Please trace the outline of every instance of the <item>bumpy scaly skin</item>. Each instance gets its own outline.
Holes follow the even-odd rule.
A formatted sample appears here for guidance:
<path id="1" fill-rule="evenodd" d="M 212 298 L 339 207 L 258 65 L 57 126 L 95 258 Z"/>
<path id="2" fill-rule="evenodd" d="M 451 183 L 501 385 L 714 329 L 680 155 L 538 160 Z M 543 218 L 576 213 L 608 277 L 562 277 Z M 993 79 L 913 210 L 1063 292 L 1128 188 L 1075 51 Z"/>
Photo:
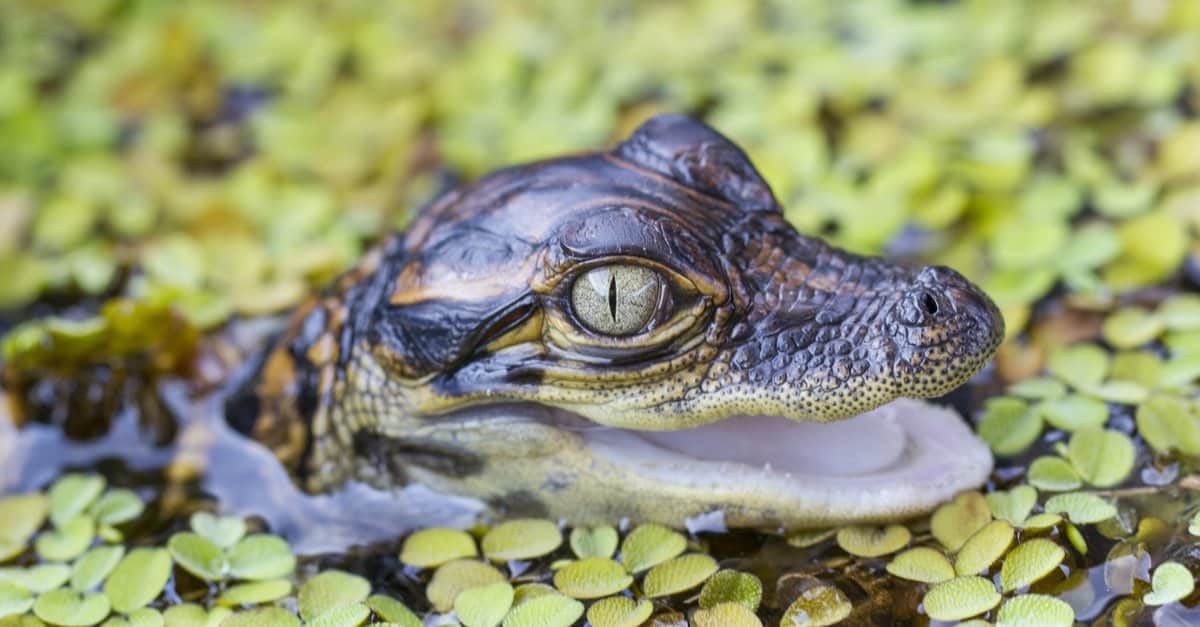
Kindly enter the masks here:
<path id="1" fill-rule="evenodd" d="M 692 427 L 736 414 L 768 414 L 821 422 L 853 416 L 897 397 L 936 397 L 963 383 L 990 358 L 1002 338 L 1003 324 L 993 302 L 960 275 L 944 267 L 909 268 L 848 253 L 797 233 L 785 222 L 773 195 L 741 150 L 711 129 L 686 117 L 664 116 L 649 121 L 613 152 L 582 154 L 499 171 L 442 198 L 297 316 L 253 380 L 230 404 L 230 421 L 274 449 L 313 491 L 327 489 L 353 478 L 388 487 L 418 479 L 437 488 L 515 503 L 530 502 L 537 511 L 588 520 L 611 514 L 662 518 L 718 507 L 740 511 L 754 508 L 729 500 L 686 506 L 699 495 L 666 495 L 651 482 L 639 487 L 643 495 L 620 496 L 636 477 L 610 483 L 573 430 L 558 428 L 544 407 L 560 408 L 602 425 L 641 430 L 668 430 Z M 630 337 L 604 337 L 577 321 L 570 302 L 572 281 L 588 268 L 615 263 L 644 265 L 658 271 L 668 287 L 647 329 Z M 787 520 L 787 514 L 759 511 L 738 519 L 750 524 Z M 663 513 L 645 502 L 676 502 Z"/>

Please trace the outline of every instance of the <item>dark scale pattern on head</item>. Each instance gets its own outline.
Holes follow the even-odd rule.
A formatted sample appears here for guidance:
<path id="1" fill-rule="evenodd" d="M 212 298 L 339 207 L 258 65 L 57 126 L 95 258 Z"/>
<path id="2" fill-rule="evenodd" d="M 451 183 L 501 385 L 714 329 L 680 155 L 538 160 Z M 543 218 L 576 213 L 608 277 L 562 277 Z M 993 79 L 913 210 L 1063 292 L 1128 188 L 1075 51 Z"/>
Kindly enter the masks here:
<path id="1" fill-rule="evenodd" d="M 633 429 L 679 429 L 741 413 L 780 414 L 796 419 L 829 420 L 850 417 L 900 396 L 939 396 L 965 381 L 992 356 L 1003 334 L 1003 323 L 992 301 L 960 275 L 946 268 L 911 268 L 851 254 L 796 232 L 785 220 L 769 188 L 740 149 L 706 125 L 677 115 L 651 119 L 613 151 L 577 155 L 501 170 L 445 195 L 420 213 L 405 233 L 393 239 L 325 296 L 325 334 L 301 317 L 280 343 L 281 358 L 267 363 L 295 364 L 322 337 L 336 338 L 338 361 L 318 368 L 316 394 L 288 385 L 260 386 L 262 414 L 279 425 L 302 418 L 311 430 L 306 479 L 315 489 L 352 477 L 379 485 L 405 477 L 444 478 L 469 491 L 494 455 L 562 449 L 555 429 L 533 438 L 528 430 L 498 427 L 461 413 L 499 403 L 527 403 L 564 409 L 596 422 Z M 663 289 L 643 330 L 607 337 L 582 325 L 572 302 L 572 284 L 591 269 L 623 265 L 652 269 Z"/>

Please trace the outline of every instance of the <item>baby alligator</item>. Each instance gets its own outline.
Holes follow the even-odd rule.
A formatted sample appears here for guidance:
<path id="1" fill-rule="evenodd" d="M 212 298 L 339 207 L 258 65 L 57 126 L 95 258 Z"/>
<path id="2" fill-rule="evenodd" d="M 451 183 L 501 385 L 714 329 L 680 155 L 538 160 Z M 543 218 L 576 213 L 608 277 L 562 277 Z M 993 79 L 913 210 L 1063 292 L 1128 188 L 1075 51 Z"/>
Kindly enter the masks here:
<path id="1" fill-rule="evenodd" d="M 741 149 L 712 129 L 684 116 L 651 118 L 614 150 L 558 158 L 498 171 L 444 195 L 293 317 L 291 325 L 262 356 L 255 372 L 226 403 L 230 424 L 268 446 L 309 491 L 327 491 L 352 480 L 389 490 L 417 482 L 438 491 L 478 497 L 504 513 L 544 515 L 584 523 L 630 518 L 679 525 L 688 517 L 720 510 L 730 525 L 805 526 L 898 518 L 923 513 L 958 491 L 982 484 L 991 468 L 991 456 L 954 412 L 916 401 L 888 401 L 941 396 L 974 375 L 994 353 L 1003 335 L 1003 320 L 989 298 L 955 271 L 942 267 L 911 268 L 846 252 L 796 232 L 783 218 L 779 203 Z"/>

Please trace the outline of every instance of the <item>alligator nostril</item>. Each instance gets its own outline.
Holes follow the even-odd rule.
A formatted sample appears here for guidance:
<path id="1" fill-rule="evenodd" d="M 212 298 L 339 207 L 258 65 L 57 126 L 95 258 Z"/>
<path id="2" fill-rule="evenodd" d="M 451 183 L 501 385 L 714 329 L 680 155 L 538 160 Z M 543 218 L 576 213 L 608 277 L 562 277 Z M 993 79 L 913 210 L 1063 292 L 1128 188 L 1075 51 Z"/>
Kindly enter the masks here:
<path id="1" fill-rule="evenodd" d="M 932 295 L 926 292 L 923 295 L 921 303 L 926 313 L 930 315 L 936 315 L 939 309 L 937 301 Z"/>

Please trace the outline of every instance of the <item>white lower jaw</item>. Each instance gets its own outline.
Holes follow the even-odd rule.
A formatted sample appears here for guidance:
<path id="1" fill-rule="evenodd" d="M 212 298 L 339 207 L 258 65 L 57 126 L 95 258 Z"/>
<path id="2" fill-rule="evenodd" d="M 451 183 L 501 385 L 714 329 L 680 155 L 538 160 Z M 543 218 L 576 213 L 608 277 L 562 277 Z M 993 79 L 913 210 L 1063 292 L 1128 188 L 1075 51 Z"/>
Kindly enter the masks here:
<path id="1" fill-rule="evenodd" d="M 991 472 L 993 460 L 989 451 L 954 410 L 915 400 L 901 399 L 854 418 L 832 423 L 797 422 L 777 417 L 735 417 L 697 428 L 668 432 L 645 432 L 616 429 L 593 430 L 584 434 L 588 445 L 597 455 L 648 479 L 713 493 L 756 493 L 785 507 L 788 502 L 803 501 L 803 510 L 828 512 L 830 520 L 885 518 L 922 513 L 964 490 L 980 486 Z"/>

